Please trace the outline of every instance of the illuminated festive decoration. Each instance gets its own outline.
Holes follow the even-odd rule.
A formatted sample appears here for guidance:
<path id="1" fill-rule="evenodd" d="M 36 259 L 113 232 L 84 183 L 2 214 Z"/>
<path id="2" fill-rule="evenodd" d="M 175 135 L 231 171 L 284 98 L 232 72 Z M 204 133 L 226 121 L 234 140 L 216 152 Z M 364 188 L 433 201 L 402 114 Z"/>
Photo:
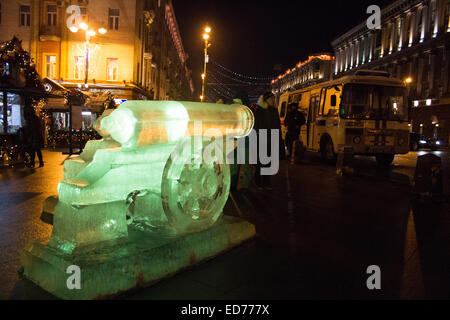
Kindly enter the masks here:
<path id="1" fill-rule="evenodd" d="M 21 257 L 25 276 L 59 297 L 68 298 L 94 298 L 136 287 L 136 277 L 141 277 L 140 283 L 151 283 L 189 266 L 198 259 L 204 260 L 228 249 L 254 236 L 256 228 L 245 221 L 227 218 L 220 219 L 230 191 L 230 169 L 227 163 L 223 138 L 229 135 L 232 150 L 235 137 L 245 137 L 253 130 L 254 115 L 246 106 L 160 101 L 127 101 L 114 111 L 108 110 L 95 126 L 104 139 L 89 142 L 80 157 L 67 160 L 64 165 L 64 179 L 58 187 L 58 198 L 48 198 L 43 209 L 54 208 L 53 232 L 49 244 L 33 243 L 23 250 Z M 65 281 L 59 282 L 60 277 L 68 275 L 64 272 L 70 264 L 82 266 L 84 281 L 82 290 L 69 290 Z M 48 267 L 42 268 L 43 260 Z"/>
<path id="2" fill-rule="evenodd" d="M 278 82 L 276 81 L 282 79 L 291 73 L 295 72 L 298 69 L 316 59 L 322 60 L 325 61 L 334 61 L 335 59 L 335 57 L 330 55 L 324 54 L 319 55 L 309 56 L 308 60 L 301 62 L 299 62 L 296 66 L 296 68 L 290 69 L 283 74 L 278 76 L 278 78 L 274 80 L 272 80 L 272 83 Z"/>
<path id="3" fill-rule="evenodd" d="M 210 86 L 209 89 L 212 90 L 217 93 L 219 97 L 224 96 L 232 99 L 232 98 L 236 97 L 236 91 L 232 89 L 227 86 L 220 80 L 216 77 L 215 73 L 211 71 L 210 74 L 210 78 L 217 83 L 214 86 Z"/>
<path id="4" fill-rule="evenodd" d="M 280 94 L 286 91 L 299 89 L 299 88 L 316 84 L 330 79 L 333 65 L 334 57 L 328 54 L 320 54 L 311 56 L 305 61 L 298 63 L 295 68 L 289 69 L 285 73 L 278 76 L 277 79 L 272 80 L 272 92 L 275 94 Z"/>
<path id="5" fill-rule="evenodd" d="M 100 120 L 99 131 L 105 136 L 105 140 L 89 142 L 80 158 L 65 161 L 65 178 L 58 188 L 60 205 L 55 210 L 55 227 L 50 245 L 65 251 L 70 251 L 79 246 L 122 236 L 126 216 L 120 216 L 122 204 L 114 202 L 125 201 L 129 195 L 138 192 L 148 201 L 153 202 L 151 212 L 135 212 L 139 217 L 149 220 L 155 219 L 161 222 L 165 213 L 168 222 L 180 235 L 211 226 L 217 221 L 228 197 L 229 183 L 228 166 L 222 162 L 223 151 L 214 154 L 210 163 L 202 158 L 204 150 L 214 141 L 200 139 L 191 151 L 192 136 L 208 136 L 213 128 L 221 135 L 245 136 L 250 133 L 253 126 L 253 114 L 244 106 L 201 105 L 194 103 L 160 102 L 144 102 L 130 101 L 124 103 L 110 115 Z M 81 215 L 81 211 L 90 211 L 89 207 L 96 208 L 89 216 Z M 196 132 L 195 121 L 201 121 L 202 125 L 200 132 Z M 104 224 L 114 220 L 114 228 L 105 228 Z M 78 229 L 88 225 L 90 231 Z M 185 185 L 179 180 L 187 178 Z M 119 142 L 123 149 L 116 149 Z M 200 182 L 198 188 L 193 185 Z M 71 225 L 70 230 L 65 227 Z"/>
<path id="6" fill-rule="evenodd" d="M 246 79 L 263 81 L 266 80 L 270 81 L 270 80 L 274 79 L 274 76 L 270 76 L 262 77 L 245 75 L 235 72 L 225 67 L 216 61 L 214 60 L 212 60 L 213 63 L 220 68 L 232 74 L 237 77 Z"/>
<path id="7" fill-rule="evenodd" d="M 24 88 L 44 90 L 42 81 L 33 64 L 33 62 L 28 52 L 23 50 L 21 41 L 15 37 L 11 40 L 0 44 L 0 82 L 1 87 L 7 87 Z"/>
<path id="8" fill-rule="evenodd" d="M 269 90 L 271 83 L 266 79 L 273 79 L 270 77 L 255 77 L 243 75 L 232 71 L 213 61 L 214 63 L 211 65 L 209 73 L 210 79 L 213 83 L 210 84 L 208 90 L 210 90 L 214 97 L 213 101 L 218 100 L 220 98 L 227 98 L 231 100 L 237 97 L 238 93 L 246 92 L 244 93 L 249 96 L 251 101 L 257 101 L 261 94 Z"/>
<path id="9" fill-rule="evenodd" d="M 194 91 L 194 85 L 189 71 L 186 64 L 187 59 L 187 55 L 184 48 L 176 19 L 174 10 L 171 1 L 165 6 L 165 16 L 168 27 L 174 43 L 180 60 L 181 64 L 185 66 L 186 72 L 186 78 L 188 79 L 191 92 L 192 94 Z"/>
<path id="10" fill-rule="evenodd" d="M 242 80 L 225 74 L 217 70 L 215 70 L 216 73 L 226 78 L 234 81 L 239 83 L 256 86 L 266 86 L 270 85 L 270 82 L 263 82 L 265 83 L 257 82 L 253 82 L 246 80 Z"/>
<path id="11" fill-rule="evenodd" d="M 3 113 L 1 119 L 2 132 L 6 132 L 10 135 L 2 137 L 0 144 L 0 161 L 2 166 L 13 166 L 23 164 L 27 164 L 27 158 L 22 141 L 25 137 L 19 135 L 20 129 L 24 126 L 21 120 L 24 112 L 29 111 L 33 111 L 39 115 L 46 95 L 43 83 L 33 64 L 33 61 L 27 51 L 23 50 L 21 41 L 15 37 L 11 40 L 0 44 L 0 84 L 2 96 L 8 100 L 13 99 L 17 99 L 13 106 L 8 103 L 8 108 L 3 108 Z M 27 97 L 29 103 L 25 104 L 23 99 Z M 20 119 L 14 124 L 14 118 Z M 30 108 L 30 110 L 25 110 L 25 108 Z M 11 120 L 9 119 L 11 114 Z"/>

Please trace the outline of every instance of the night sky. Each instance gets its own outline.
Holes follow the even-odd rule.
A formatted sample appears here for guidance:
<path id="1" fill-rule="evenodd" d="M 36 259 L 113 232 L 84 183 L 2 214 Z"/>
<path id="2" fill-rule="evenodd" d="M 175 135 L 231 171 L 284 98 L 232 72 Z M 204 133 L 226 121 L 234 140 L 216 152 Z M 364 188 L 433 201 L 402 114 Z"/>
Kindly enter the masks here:
<path id="1" fill-rule="evenodd" d="M 204 25 L 210 25 L 213 29 L 210 52 L 211 58 L 233 71 L 247 75 L 263 77 L 281 73 L 273 69 L 277 64 L 282 66 L 283 73 L 287 68 L 292 68 L 298 62 L 307 59 L 308 55 L 313 53 L 332 52 L 331 41 L 360 23 L 366 20 L 368 16 L 366 12 L 368 6 L 376 3 L 382 7 L 394 1 L 380 0 L 350 0 L 321 1 L 281 0 L 275 1 L 259 0 L 173 0 L 173 2 L 185 48 L 190 56 L 189 65 L 193 71 L 196 89 L 199 89 L 201 81 L 199 76 L 202 72 L 203 50 L 202 34 Z"/>

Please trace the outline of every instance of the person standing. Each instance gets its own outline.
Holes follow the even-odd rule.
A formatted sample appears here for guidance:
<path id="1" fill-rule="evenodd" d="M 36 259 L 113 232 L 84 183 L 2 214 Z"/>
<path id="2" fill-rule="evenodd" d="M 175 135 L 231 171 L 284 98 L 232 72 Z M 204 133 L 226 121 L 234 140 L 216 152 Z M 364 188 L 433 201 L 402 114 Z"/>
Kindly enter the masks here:
<path id="1" fill-rule="evenodd" d="M 41 123 L 39 117 L 35 113 L 31 104 L 32 103 L 27 102 L 25 106 L 25 112 L 24 117 L 26 121 L 26 127 L 24 131 L 26 136 L 25 138 L 29 155 L 30 155 L 30 167 L 33 168 L 35 167 L 35 158 L 37 153 L 39 163 L 39 167 L 42 168 L 44 164 L 42 152 L 41 150 L 44 144 L 43 132 Z"/>
<path id="2" fill-rule="evenodd" d="M 301 130 L 301 126 L 306 123 L 305 115 L 304 117 L 303 113 L 298 111 L 298 105 L 294 103 L 288 106 L 288 113 L 286 117 L 285 122 L 287 128 L 286 141 L 289 157 L 293 156 L 292 152 L 294 143 L 298 140 Z"/>
<path id="3" fill-rule="evenodd" d="M 272 149 L 272 143 L 271 134 L 273 130 L 278 130 L 279 136 L 279 146 L 280 151 L 279 155 L 284 156 L 283 145 L 281 134 L 281 123 L 278 111 L 275 105 L 275 97 L 270 91 L 261 96 L 258 102 L 258 108 L 254 111 L 255 119 L 255 127 L 254 127 L 258 137 L 258 152 L 260 148 L 260 141 L 262 137 L 262 130 L 267 130 L 267 156 L 273 160 Z M 256 170 L 255 182 L 259 190 L 264 189 L 269 190 L 273 190 L 271 178 L 272 177 L 262 174 L 262 169 L 271 167 L 271 164 L 262 164 L 260 160 L 261 153 L 259 152 L 258 162 Z"/>
<path id="4" fill-rule="evenodd" d="M 234 164 L 232 167 L 234 170 L 235 176 L 233 180 L 235 181 L 235 186 L 236 190 L 244 194 L 248 192 L 250 188 L 252 180 L 253 167 L 250 163 L 250 145 L 249 136 L 241 139 L 237 139 L 236 143 L 239 147 L 244 149 L 239 151 L 245 151 L 245 163 L 238 163 L 238 157 L 236 153 L 234 156 Z M 240 91 L 233 100 L 234 103 L 246 106 L 250 108 L 250 101 L 248 95 L 245 91 Z"/>

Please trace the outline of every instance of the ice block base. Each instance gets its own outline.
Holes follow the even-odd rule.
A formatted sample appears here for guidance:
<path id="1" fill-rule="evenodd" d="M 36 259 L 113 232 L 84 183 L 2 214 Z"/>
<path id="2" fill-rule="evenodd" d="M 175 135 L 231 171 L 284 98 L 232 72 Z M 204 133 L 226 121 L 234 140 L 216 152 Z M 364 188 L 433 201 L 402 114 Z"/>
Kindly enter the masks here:
<path id="1" fill-rule="evenodd" d="M 42 242 L 35 242 L 28 245 L 21 253 L 21 261 L 24 268 L 24 276 L 45 290 L 59 298 L 73 300 L 107 299 L 136 288 L 149 286 L 159 281 L 207 260 L 213 258 L 254 237 L 256 233 L 254 225 L 237 218 L 225 216 L 212 228 L 202 232 L 177 238 L 164 237 L 157 233 L 147 233 L 131 229 L 127 239 L 111 242 L 106 242 L 102 245 L 78 250 L 70 255 L 65 255 Z M 68 290 L 67 281 L 71 274 L 66 273 L 68 267 L 73 265 L 80 267 L 81 273 L 81 290 Z"/>

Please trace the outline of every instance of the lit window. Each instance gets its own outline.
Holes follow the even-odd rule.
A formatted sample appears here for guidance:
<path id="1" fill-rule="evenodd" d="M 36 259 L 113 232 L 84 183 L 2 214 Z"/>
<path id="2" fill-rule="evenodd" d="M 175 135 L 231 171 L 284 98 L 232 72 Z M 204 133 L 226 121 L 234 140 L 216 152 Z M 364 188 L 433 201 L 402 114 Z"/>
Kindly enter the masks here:
<path id="1" fill-rule="evenodd" d="M 108 58 L 107 61 L 107 81 L 118 81 L 118 59 L 114 58 Z"/>
<path id="2" fill-rule="evenodd" d="M 437 5 L 436 0 L 432 0 L 431 3 L 431 22 L 432 34 L 433 38 L 436 38 L 438 34 L 438 27 L 439 27 L 437 23 Z"/>
<path id="3" fill-rule="evenodd" d="M 47 14 L 48 22 L 48 26 L 56 26 L 57 22 L 57 6 L 55 5 L 48 5 L 47 8 Z"/>
<path id="4" fill-rule="evenodd" d="M 88 23 L 87 8 L 85 7 L 80 7 L 80 12 L 81 18 L 83 22 Z"/>
<path id="5" fill-rule="evenodd" d="M 30 26 L 31 18 L 31 13 L 30 6 L 20 6 L 20 26 L 24 26 L 28 27 Z"/>
<path id="6" fill-rule="evenodd" d="M 398 19 L 396 28 L 397 28 L 396 32 L 397 32 L 398 41 L 399 41 L 397 50 L 400 51 L 401 51 L 402 47 L 402 27 L 403 29 L 402 20 L 400 19 Z"/>
<path id="7" fill-rule="evenodd" d="M 56 55 L 47 55 L 46 58 L 46 77 L 50 79 L 56 79 Z"/>
<path id="8" fill-rule="evenodd" d="M 109 9 L 109 29 L 112 30 L 118 30 L 119 28 L 119 24 L 120 10 L 118 9 Z"/>
<path id="9" fill-rule="evenodd" d="M 5 107 L 3 103 L 4 98 L 3 91 L 0 95 L 0 133 L 17 134 L 19 130 L 22 126 L 22 117 L 23 99 L 21 95 L 11 93 L 7 93 L 7 103 Z M 5 110 L 6 112 L 6 116 L 7 117 L 3 118 Z"/>
<path id="10" fill-rule="evenodd" d="M 74 74 L 74 79 L 77 80 L 83 80 L 85 76 L 85 57 L 83 56 L 77 56 L 75 57 Z"/>
<path id="11" fill-rule="evenodd" d="M 447 6 L 447 13 L 446 15 L 448 18 L 447 32 L 450 32 L 450 3 L 448 3 Z"/>

